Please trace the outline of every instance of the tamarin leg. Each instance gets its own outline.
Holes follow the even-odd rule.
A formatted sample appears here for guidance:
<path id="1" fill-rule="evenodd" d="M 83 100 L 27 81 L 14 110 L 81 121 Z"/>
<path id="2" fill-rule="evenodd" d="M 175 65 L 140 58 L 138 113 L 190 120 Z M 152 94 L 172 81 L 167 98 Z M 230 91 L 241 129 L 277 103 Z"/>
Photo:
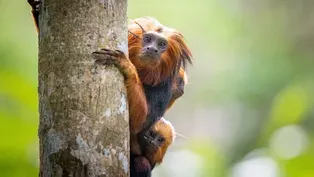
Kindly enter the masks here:
<path id="1" fill-rule="evenodd" d="M 39 0 L 28 0 L 28 2 L 32 8 L 32 12 L 34 21 L 36 26 L 37 32 L 39 31 L 39 6 L 41 3 L 41 1 Z"/>
<path id="2" fill-rule="evenodd" d="M 133 64 L 131 62 L 125 55 L 122 51 L 114 50 L 116 51 L 106 49 L 102 49 L 93 53 L 93 57 L 96 59 L 96 63 L 105 64 L 113 64 L 117 66 L 123 74 L 125 78 L 125 83 L 127 90 L 129 106 L 130 124 L 131 134 L 135 134 L 142 130 L 143 124 L 146 119 L 148 111 L 145 93 L 144 94 L 142 83 L 138 76 L 137 71 Z"/>

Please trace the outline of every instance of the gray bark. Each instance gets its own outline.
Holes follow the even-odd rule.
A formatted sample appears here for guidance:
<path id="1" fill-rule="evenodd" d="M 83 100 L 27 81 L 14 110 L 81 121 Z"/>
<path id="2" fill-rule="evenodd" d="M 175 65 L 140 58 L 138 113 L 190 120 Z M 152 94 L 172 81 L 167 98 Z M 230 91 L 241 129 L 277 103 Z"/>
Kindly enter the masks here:
<path id="1" fill-rule="evenodd" d="M 40 150 L 40 176 L 44 177 L 57 176 L 85 176 L 89 177 L 98 176 L 129 176 L 129 127 L 127 97 L 122 75 L 114 66 L 101 66 L 94 63 L 91 53 L 101 48 L 119 49 L 127 53 L 128 49 L 127 42 L 127 0 L 44 0 L 41 5 L 39 24 L 40 28 L 39 41 L 39 101 L 40 123 L 39 128 Z"/>

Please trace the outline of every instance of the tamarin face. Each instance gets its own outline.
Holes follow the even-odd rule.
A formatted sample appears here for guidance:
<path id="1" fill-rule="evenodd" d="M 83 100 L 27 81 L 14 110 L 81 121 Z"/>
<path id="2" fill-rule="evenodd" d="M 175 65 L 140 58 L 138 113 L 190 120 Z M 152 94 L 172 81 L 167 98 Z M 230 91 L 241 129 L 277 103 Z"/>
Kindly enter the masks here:
<path id="1" fill-rule="evenodd" d="M 142 144 L 142 147 L 145 147 L 144 151 L 149 153 L 152 154 L 160 154 L 164 155 L 168 147 L 173 141 L 175 137 L 175 131 L 173 126 L 170 122 L 163 118 L 162 118 L 156 122 L 151 128 L 146 131 L 141 135 L 140 136 L 140 140 Z"/>
<path id="2" fill-rule="evenodd" d="M 157 62 L 162 59 L 161 58 L 162 54 L 166 51 L 168 46 L 168 42 L 166 38 L 157 33 L 152 31 L 153 32 L 148 32 L 143 34 L 142 41 L 142 50 L 140 54 L 140 58 L 146 62 L 151 62 L 149 61 L 156 62 Z"/>
<path id="3" fill-rule="evenodd" d="M 165 141 L 165 138 L 161 135 L 154 131 L 155 130 L 149 129 L 143 136 L 143 141 L 144 145 L 147 149 L 146 150 L 151 153 L 153 153 L 157 151 L 158 149 L 159 148 L 163 146 Z"/>
<path id="4" fill-rule="evenodd" d="M 128 39 L 129 59 L 136 68 L 137 69 L 142 82 L 147 85 L 156 85 L 175 75 L 180 67 L 185 68 L 186 64 L 192 62 L 191 59 L 192 55 L 189 48 L 186 44 L 182 34 L 178 31 L 172 28 L 163 25 L 155 19 L 150 17 L 142 17 L 132 20 L 132 24 L 129 24 L 128 29 L 129 32 Z"/>

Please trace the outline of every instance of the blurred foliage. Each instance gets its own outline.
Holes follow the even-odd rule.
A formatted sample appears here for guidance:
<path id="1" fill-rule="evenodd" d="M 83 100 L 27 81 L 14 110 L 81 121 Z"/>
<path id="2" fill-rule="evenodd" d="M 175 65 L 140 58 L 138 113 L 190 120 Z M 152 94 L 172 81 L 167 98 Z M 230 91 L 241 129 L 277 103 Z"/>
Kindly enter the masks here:
<path id="1" fill-rule="evenodd" d="M 153 172 L 158 176 L 205 176 L 220 177 L 224 176 L 241 177 L 256 176 L 253 170 L 268 169 L 269 174 L 262 177 L 314 177 L 314 98 L 313 94 L 314 86 L 314 54 L 313 50 L 314 42 L 314 2 L 309 0 L 291 1 L 267 0 L 263 1 L 253 0 L 174 0 L 170 1 L 164 0 L 155 1 L 131 0 L 129 4 L 129 18 L 144 16 L 153 16 L 166 25 L 181 30 L 194 54 L 194 65 L 189 70 L 190 81 L 184 96 L 166 116 L 173 122 L 178 132 L 187 136 L 187 139 L 178 138 L 176 143 L 170 150 L 164 163 Z M 37 67 L 37 36 L 31 16 L 30 9 L 26 1 L 8 1 L 0 0 L 0 143 L 0 176 L 25 177 L 38 175 L 38 147 L 37 128 L 38 124 Z M 299 127 L 303 132 L 295 131 L 297 137 L 304 137 L 305 144 L 297 151 L 299 140 L 288 136 L 278 140 L 279 144 L 289 142 L 284 151 L 297 153 L 292 157 L 286 157 L 276 153 L 272 145 L 275 135 L 284 128 L 293 125 Z M 256 157 L 270 157 L 275 163 L 264 164 L 269 161 Z M 279 173 L 275 174 L 270 167 L 276 163 Z M 264 153 L 254 153 L 262 148 Z M 252 170 L 246 171 L 247 165 Z"/>
<path id="2" fill-rule="evenodd" d="M 38 116 L 37 107 L 38 103 L 37 98 L 37 41 L 28 5 L 24 2 L 12 1 L 5 1 L 1 0 L 0 3 L 0 80 L 0 152 L 0 176 L 16 176 L 25 177 L 38 175 L 38 147 L 37 130 Z"/>

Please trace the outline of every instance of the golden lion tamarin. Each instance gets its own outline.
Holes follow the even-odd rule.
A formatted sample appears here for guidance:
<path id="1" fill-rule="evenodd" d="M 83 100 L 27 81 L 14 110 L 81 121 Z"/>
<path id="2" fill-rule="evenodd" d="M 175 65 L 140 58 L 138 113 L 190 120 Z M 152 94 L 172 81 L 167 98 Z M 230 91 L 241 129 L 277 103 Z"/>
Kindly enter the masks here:
<path id="1" fill-rule="evenodd" d="M 175 130 L 171 123 L 163 118 L 159 119 L 151 128 L 144 132 L 140 137 L 139 141 L 143 151 L 143 156 L 135 156 L 131 153 L 131 177 L 140 177 L 151 176 L 151 172 L 154 167 L 162 162 L 168 148 L 171 145 L 175 138 Z"/>
<path id="2" fill-rule="evenodd" d="M 175 138 L 175 130 L 173 126 L 170 122 L 163 118 L 162 118 L 154 124 L 149 130 L 144 132 L 139 141 L 140 141 L 141 146 L 143 147 L 144 155 L 150 162 L 153 166 L 162 162 L 165 154 L 169 146 L 171 145 Z"/>
<path id="3" fill-rule="evenodd" d="M 162 25 L 156 19 L 149 17 L 137 18 L 129 25 L 128 29 L 130 33 L 128 37 L 129 57 L 130 60 L 136 69 L 139 77 L 143 85 L 144 90 L 149 109 L 148 115 L 145 121 L 144 129 L 150 127 L 154 122 L 162 117 L 167 109 L 173 104 L 174 100 L 183 94 L 184 87 L 186 80 L 185 71 L 186 63 L 191 61 L 191 53 L 185 42 L 181 33 L 175 30 Z"/>

